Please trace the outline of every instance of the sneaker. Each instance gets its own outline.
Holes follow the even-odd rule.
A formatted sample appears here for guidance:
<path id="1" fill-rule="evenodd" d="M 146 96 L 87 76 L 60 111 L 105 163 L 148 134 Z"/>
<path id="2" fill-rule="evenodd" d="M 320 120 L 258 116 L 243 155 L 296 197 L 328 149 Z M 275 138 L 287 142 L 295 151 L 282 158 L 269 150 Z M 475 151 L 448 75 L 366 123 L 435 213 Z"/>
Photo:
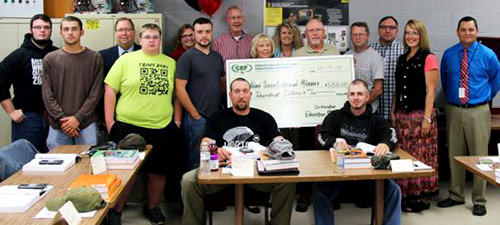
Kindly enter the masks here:
<path id="1" fill-rule="evenodd" d="M 158 207 L 154 207 L 153 209 L 149 209 L 146 204 L 145 206 L 144 204 L 143 211 L 144 215 L 148 218 L 151 223 L 151 224 L 156 225 L 165 224 L 165 218 L 161 211 L 162 210 Z"/>
<path id="2" fill-rule="evenodd" d="M 121 218 L 122 212 L 119 212 L 112 208 L 108 211 L 107 216 L 107 223 L 104 224 L 111 225 L 121 225 Z"/>

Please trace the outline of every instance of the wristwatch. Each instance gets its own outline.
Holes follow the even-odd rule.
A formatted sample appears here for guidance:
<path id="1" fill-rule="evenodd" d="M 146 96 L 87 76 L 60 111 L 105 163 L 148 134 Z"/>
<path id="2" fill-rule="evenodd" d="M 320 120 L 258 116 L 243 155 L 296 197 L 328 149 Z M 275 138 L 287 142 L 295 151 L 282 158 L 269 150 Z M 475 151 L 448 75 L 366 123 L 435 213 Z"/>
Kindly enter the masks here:
<path id="1" fill-rule="evenodd" d="M 432 122 L 432 121 L 430 117 L 423 116 L 424 121 L 425 119 L 430 125 Z"/>

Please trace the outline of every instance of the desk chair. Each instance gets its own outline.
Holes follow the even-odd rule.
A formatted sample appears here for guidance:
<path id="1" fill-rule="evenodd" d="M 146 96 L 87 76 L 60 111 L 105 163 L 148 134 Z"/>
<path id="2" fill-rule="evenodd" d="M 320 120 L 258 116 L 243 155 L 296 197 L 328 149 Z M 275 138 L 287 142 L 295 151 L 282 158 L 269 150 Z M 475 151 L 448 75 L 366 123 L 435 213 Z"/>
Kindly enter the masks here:
<path id="1" fill-rule="evenodd" d="M 208 213 L 209 225 L 213 225 L 212 217 L 212 213 L 214 209 L 223 208 L 227 206 L 234 206 L 235 202 L 234 196 L 235 196 L 234 190 L 234 186 L 231 186 L 221 191 L 213 194 L 205 195 L 204 200 L 204 206 Z M 259 191 L 249 188 L 244 187 L 244 205 L 260 206 L 264 206 L 264 224 L 269 225 L 270 223 L 268 213 L 270 206 L 271 208 L 270 197 L 271 193 Z"/>
<path id="2" fill-rule="evenodd" d="M 0 181 L 6 179 L 10 176 L 15 173 L 22 168 L 23 165 L 31 161 L 35 156 L 35 154 L 40 153 L 36 149 L 30 142 L 25 139 L 20 139 L 0 149 Z"/>

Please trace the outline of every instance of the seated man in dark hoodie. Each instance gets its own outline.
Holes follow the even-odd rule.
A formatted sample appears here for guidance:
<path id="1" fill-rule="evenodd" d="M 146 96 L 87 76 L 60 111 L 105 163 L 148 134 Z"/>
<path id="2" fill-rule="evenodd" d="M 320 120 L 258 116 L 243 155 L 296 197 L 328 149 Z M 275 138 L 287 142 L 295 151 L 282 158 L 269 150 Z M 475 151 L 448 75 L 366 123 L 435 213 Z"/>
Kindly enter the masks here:
<path id="1" fill-rule="evenodd" d="M 376 146 L 375 151 L 375 155 L 383 155 L 394 149 L 396 140 L 395 134 L 391 128 L 389 123 L 377 115 L 371 113 L 372 111 L 371 105 L 367 104 L 369 97 L 369 92 L 367 84 L 362 80 L 356 79 L 350 83 L 348 91 L 348 100 L 342 109 L 329 113 L 323 122 L 318 139 L 322 146 L 326 148 L 334 147 L 336 138 L 343 138 L 347 143 L 344 142 L 342 148 L 348 148 L 347 144 L 353 146 L 360 142 L 365 142 Z M 317 225 L 334 224 L 334 215 L 331 203 L 340 191 L 345 182 L 321 182 L 315 184 L 313 189 L 314 202 L 315 220 Z M 384 224 L 391 225 L 401 224 L 401 191 L 398 185 L 392 180 L 386 180 L 385 185 L 385 207 Z"/>

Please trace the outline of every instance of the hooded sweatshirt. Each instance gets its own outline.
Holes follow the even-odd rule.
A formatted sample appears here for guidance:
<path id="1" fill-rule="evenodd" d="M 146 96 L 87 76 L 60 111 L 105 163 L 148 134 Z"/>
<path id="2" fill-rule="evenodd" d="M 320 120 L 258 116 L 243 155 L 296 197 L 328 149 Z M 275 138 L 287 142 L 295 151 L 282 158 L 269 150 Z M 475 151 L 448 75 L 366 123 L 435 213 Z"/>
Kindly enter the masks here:
<path id="1" fill-rule="evenodd" d="M 329 148 L 333 146 L 337 138 L 344 138 L 349 145 L 354 146 L 359 142 L 364 142 L 373 145 L 377 145 L 380 143 L 384 143 L 388 145 L 391 150 L 393 150 L 397 141 L 396 134 L 387 121 L 377 115 L 371 113 L 373 108 L 367 103 L 365 112 L 358 116 L 351 113 L 349 102 L 346 102 L 342 109 L 330 112 L 325 118 L 322 124 L 318 138 L 319 143 L 325 148 Z"/>
<path id="2" fill-rule="evenodd" d="M 21 46 L 6 57 L 0 64 L 0 101 L 11 98 L 10 92 L 9 90 L 11 85 L 13 85 L 14 93 L 13 103 L 16 109 L 22 109 L 23 111 L 34 112 L 43 112 L 45 108 L 43 103 L 41 90 L 43 71 L 43 65 L 42 61 L 46 54 L 55 50 L 58 48 L 53 46 L 51 40 L 42 50 L 32 43 L 32 34 L 27 33 Z"/>

